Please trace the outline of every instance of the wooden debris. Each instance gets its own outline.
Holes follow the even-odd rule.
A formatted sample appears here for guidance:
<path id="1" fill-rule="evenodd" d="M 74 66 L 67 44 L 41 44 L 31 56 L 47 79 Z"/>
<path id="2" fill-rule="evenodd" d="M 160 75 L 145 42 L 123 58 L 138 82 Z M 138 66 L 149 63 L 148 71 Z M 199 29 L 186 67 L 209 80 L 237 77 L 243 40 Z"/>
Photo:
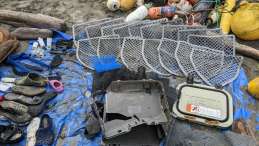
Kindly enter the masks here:
<path id="1" fill-rule="evenodd" d="M 240 54 L 245 56 L 250 57 L 254 59 L 259 60 L 259 50 L 256 49 L 252 47 L 245 45 L 237 43 L 235 44 L 237 44 L 236 47 L 236 51 Z"/>
<path id="2" fill-rule="evenodd" d="M 52 37 L 53 33 L 51 30 L 47 29 L 30 28 L 26 27 L 21 27 L 19 28 L 18 28 L 12 32 L 11 31 L 11 35 L 17 38 L 18 39 L 23 40 L 36 39 L 40 37 L 43 38 Z"/>
<path id="3" fill-rule="evenodd" d="M 28 26 L 37 28 L 63 30 L 67 29 L 66 28 L 66 26 L 65 21 L 57 18 L 46 15 L 40 14 L 34 14 L 30 13 L 13 11 L 7 10 L 0 10 L 0 22 L 4 23 L 9 24 L 24 26 Z"/>

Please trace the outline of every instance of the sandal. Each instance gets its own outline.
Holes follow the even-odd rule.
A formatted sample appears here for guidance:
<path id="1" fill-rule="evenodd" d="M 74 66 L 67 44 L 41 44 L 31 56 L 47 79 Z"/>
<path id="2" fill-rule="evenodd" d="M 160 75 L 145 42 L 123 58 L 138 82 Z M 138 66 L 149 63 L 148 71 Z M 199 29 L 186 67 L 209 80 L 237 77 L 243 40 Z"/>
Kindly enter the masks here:
<path id="1" fill-rule="evenodd" d="M 16 80 L 15 83 L 17 85 L 33 86 L 42 87 L 46 85 L 47 83 L 47 78 L 44 77 L 38 74 L 34 73 L 30 73 L 26 76 Z"/>
<path id="2" fill-rule="evenodd" d="M 22 104 L 16 102 L 10 101 L 3 101 L 1 102 L 0 103 L 0 115 L 1 115 L 14 122 L 20 124 L 24 124 L 31 120 L 31 115 L 29 115 L 29 108 L 26 106 Z"/>
<path id="3" fill-rule="evenodd" d="M 23 140 L 24 136 L 23 131 L 17 127 L 13 126 L 14 125 L 6 126 L 0 125 L 0 144 L 12 144 L 17 143 Z"/>
<path id="4" fill-rule="evenodd" d="M 14 101 L 22 104 L 29 105 L 37 105 L 41 103 L 42 102 L 42 98 L 38 97 L 39 96 L 31 97 L 26 96 L 13 93 L 9 93 L 5 95 L 4 94 L 4 99 L 11 101 Z"/>
<path id="5" fill-rule="evenodd" d="M 29 106 L 29 111 L 28 111 L 31 116 L 34 117 L 38 116 L 45 108 L 46 105 L 48 101 L 57 96 L 57 93 L 53 92 L 51 92 L 43 94 L 40 98 L 42 98 L 42 102 L 41 103 L 37 105 L 33 105 Z"/>
<path id="6" fill-rule="evenodd" d="M 13 87 L 12 88 L 12 92 L 14 93 L 23 95 L 31 97 L 35 96 L 40 95 L 46 92 L 46 89 L 42 87 L 25 86 L 21 86 L 17 85 Z"/>
<path id="7" fill-rule="evenodd" d="M 43 115 L 41 119 L 40 127 L 36 133 L 36 145 L 51 145 L 53 143 L 54 139 L 54 134 L 52 130 L 52 119 L 47 115 Z"/>

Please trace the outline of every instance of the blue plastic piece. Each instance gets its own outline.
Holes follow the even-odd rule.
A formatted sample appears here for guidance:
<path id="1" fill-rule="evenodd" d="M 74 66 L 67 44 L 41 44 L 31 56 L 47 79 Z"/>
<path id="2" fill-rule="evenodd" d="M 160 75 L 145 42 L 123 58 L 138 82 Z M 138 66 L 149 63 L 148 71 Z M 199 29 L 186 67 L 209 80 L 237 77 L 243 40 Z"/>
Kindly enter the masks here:
<path id="1" fill-rule="evenodd" d="M 122 67 L 122 64 L 118 63 L 115 56 L 111 55 L 107 55 L 103 56 L 99 56 L 101 57 L 94 56 L 90 59 L 91 61 L 90 65 L 94 68 L 97 73 L 100 73 L 113 70 L 118 69 Z"/>
<path id="2" fill-rule="evenodd" d="M 256 117 L 256 122 L 259 122 L 259 114 L 257 114 Z"/>
<path id="3" fill-rule="evenodd" d="M 24 75 L 29 74 L 27 73 L 34 71 L 26 67 L 22 64 L 21 65 L 21 61 L 22 61 L 26 60 L 32 62 L 34 64 L 36 64 L 42 67 L 42 68 L 46 68 L 49 69 L 49 65 L 48 65 L 41 61 L 33 58 L 30 56 L 24 53 L 23 53 L 16 55 L 12 55 L 8 56 L 7 61 L 6 59 L 6 63 L 11 65 L 13 67 L 17 74 L 22 75 Z"/>
<path id="4" fill-rule="evenodd" d="M 259 125 L 256 125 L 256 131 L 259 131 Z"/>
<path id="5" fill-rule="evenodd" d="M 235 109 L 234 118 L 234 120 L 238 120 L 240 119 L 247 120 L 251 117 L 252 113 L 252 111 L 248 109 L 248 105 L 250 104 L 254 104 L 255 102 L 252 98 L 252 97 L 242 91 L 241 88 L 247 86 L 248 82 L 248 81 L 247 77 L 243 68 L 240 71 L 239 75 L 236 80 L 233 81 L 230 85 L 232 89 L 233 101 Z M 249 97 L 247 98 L 243 97 L 245 96 Z"/>

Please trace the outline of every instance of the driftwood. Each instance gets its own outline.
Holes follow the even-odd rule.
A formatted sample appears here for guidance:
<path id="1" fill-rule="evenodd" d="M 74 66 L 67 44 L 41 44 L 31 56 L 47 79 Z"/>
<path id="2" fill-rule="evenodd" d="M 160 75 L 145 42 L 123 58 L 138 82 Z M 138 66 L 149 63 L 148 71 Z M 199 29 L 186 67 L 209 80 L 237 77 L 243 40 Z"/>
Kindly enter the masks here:
<path id="1" fill-rule="evenodd" d="M 250 57 L 254 59 L 259 60 L 259 50 L 256 49 L 252 47 L 245 45 L 237 43 L 236 44 L 236 51 L 240 54 L 245 56 Z"/>
<path id="2" fill-rule="evenodd" d="M 5 24 L 10 24 L 24 26 L 28 26 L 38 28 L 46 29 L 50 29 L 65 30 L 66 28 L 66 26 L 65 21 L 57 18 L 46 15 L 40 14 L 34 14 L 30 13 L 13 11 L 7 10 L 0 10 L 0 22 L 7 23 Z"/>
<path id="3" fill-rule="evenodd" d="M 21 27 L 19 28 L 18 28 L 12 32 L 11 33 L 12 36 L 16 37 L 16 38 L 21 40 L 36 39 L 39 37 L 43 38 L 52 37 L 53 33 L 51 30 L 47 29 L 30 28 L 26 27 Z"/>

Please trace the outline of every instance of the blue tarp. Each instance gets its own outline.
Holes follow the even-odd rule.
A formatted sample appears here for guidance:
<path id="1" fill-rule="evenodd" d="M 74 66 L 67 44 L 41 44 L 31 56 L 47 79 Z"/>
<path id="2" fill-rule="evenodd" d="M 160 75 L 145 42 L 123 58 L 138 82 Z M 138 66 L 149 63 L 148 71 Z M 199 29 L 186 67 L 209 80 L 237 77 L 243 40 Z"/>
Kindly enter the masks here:
<path id="1" fill-rule="evenodd" d="M 44 113 L 49 114 L 53 121 L 53 130 L 55 134 L 55 141 L 52 146 L 99 146 L 101 142 L 102 135 L 100 134 L 95 138 L 91 140 L 87 139 L 84 135 L 84 129 L 87 123 L 86 118 L 86 113 L 91 110 L 87 100 L 91 97 L 86 97 L 84 93 L 87 91 L 91 93 L 93 79 L 91 74 L 86 71 L 81 65 L 68 61 L 64 61 L 62 65 L 59 66 L 59 68 L 54 70 L 53 73 L 57 73 L 61 75 L 65 88 L 64 92 L 60 94 L 55 98 L 49 102 L 48 107 Z M 244 98 L 244 94 L 241 90 L 241 87 L 247 84 L 247 79 L 244 70 L 241 70 L 239 76 L 234 82 L 230 84 L 232 90 L 234 102 L 235 106 L 237 109 L 235 113 L 235 119 L 243 118 L 246 119 L 250 117 L 251 113 L 247 108 L 247 106 L 251 101 L 254 102 L 249 98 Z M 4 66 L 0 66 L 1 76 L 10 76 L 10 74 L 13 74 L 11 68 Z M 73 39 L 68 35 L 60 32 L 56 32 L 54 42 L 58 39 Z M 48 53 L 42 61 L 49 63 L 53 56 Z M 14 146 L 25 146 L 25 140 L 20 143 Z M 7 124 L 7 122 L 2 120 L 0 124 Z M 27 52 L 28 53 L 31 49 L 31 45 L 27 51 Z"/>

